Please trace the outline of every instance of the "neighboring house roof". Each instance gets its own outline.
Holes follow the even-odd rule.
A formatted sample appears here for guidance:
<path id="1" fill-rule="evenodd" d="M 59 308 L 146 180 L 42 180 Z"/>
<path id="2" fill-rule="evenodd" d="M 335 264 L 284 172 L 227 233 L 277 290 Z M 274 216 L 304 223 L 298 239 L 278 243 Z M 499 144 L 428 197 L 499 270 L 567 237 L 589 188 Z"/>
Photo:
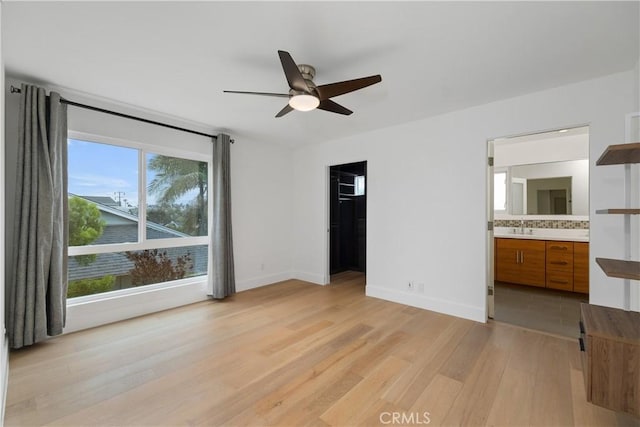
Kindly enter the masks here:
<path id="1" fill-rule="evenodd" d="M 118 276 L 129 274 L 134 265 L 127 257 L 125 253 L 107 253 L 97 255 L 95 261 L 86 266 L 79 264 L 73 256 L 69 258 L 68 272 L 70 281 L 85 278 L 93 278 L 102 277 L 108 274 Z M 107 223 L 101 235 L 93 244 L 105 244 L 137 242 L 138 238 L 138 218 L 134 215 L 89 199 L 84 196 L 76 196 L 84 199 L 96 205 L 103 215 L 114 215 L 124 220 L 117 223 Z M 207 267 L 208 253 L 206 245 L 192 246 L 162 249 L 166 253 L 171 260 L 190 254 L 193 266 L 192 272 L 206 273 Z M 148 239 L 156 239 L 182 237 L 191 237 L 188 235 L 155 223 L 147 222 L 146 226 Z"/>
<path id="2" fill-rule="evenodd" d="M 101 204 L 107 206 L 116 207 L 120 207 L 120 204 L 114 200 L 110 197 L 104 196 L 77 196 L 89 201 L 93 202 L 97 204 Z"/>
<path id="3" fill-rule="evenodd" d="M 88 199 L 87 196 L 81 196 L 69 193 L 69 196 L 73 196 L 81 198 L 95 204 L 101 212 L 111 214 L 119 217 L 123 219 L 129 220 L 136 224 L 138 221 L 138 217 L 120 209 L 115 208 L 105 204 Z M 166 233 L 171 237 L 192 237 L 189 235 L 156 223 L 151 222 L 147 222 L 147 230 L 151 229 L 162 233 Z M 93 197 L 97 199 L 102 197 Z M 107 197 L 105 198 L 107 199 L 113 200 Z M 137 234 L 135 240 L 137 242 Z"/>

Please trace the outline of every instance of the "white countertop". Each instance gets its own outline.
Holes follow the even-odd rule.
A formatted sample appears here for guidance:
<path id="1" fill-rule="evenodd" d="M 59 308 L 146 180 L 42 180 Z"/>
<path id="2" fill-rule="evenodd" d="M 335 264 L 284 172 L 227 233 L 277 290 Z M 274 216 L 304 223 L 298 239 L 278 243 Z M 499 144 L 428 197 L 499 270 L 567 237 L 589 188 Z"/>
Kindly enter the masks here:
<path id="1" fill-rule="evenodd" d="M 523 235 L 520 231 L 520 228 L 506 227 L 494 227 L 494 237 L 499 238 L 529 239 L 538 240 L 572 241 L 579 242 L 589 242 L 589 230 L 583 229 L 563 229 L 525 228 Z"/>

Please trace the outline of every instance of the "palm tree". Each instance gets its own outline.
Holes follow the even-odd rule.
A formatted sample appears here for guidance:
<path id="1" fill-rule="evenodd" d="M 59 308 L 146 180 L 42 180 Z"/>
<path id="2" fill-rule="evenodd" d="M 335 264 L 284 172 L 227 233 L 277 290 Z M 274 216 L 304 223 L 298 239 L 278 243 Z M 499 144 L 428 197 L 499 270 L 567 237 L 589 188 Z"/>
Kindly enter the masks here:
<path id="1" fill-rule="evenodd" d="M 207 209 L 207 163 L 198 161 L 158 155 L 149 159 L 148 168 L 156 173 L 154 179 L 149 183 L 148 188 L 149 193 L 157 196 L 158 204 L 172 204 L 193 190 L 198 190 L 195 199 L 195 203 L 189 203 L 184 214 L 182 229 L 189 234 L 206 235 L 207 231 L 206 213 Z"/>

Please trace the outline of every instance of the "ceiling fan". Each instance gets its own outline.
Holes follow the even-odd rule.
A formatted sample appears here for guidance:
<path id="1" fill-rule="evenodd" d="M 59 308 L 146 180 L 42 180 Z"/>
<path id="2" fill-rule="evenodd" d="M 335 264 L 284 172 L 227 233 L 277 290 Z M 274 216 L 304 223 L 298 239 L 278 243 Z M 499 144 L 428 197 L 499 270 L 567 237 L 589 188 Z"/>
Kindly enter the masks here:
<path id="1" fill-rule="evenodd" d="M 330 98 L 352 92 L 377 83 L 382 80 L 380 74 L 367 77 L 317 86 L 313 81 L 315 74 L 315 67 L 305 64 L 296 64 L 288 52 L 279 50 L 278 52 L 290 89 L 288 94 L 280 93 L 254 92 L 224 90 L 225 93 L 247 94 L 276 97 L 289 98 L 288 104 L 282 110 L 276 114 L 276 118 L 281 117 L 294 110 L 303 111 L 310 111 L 317 108 L 327 111 L 344 115 L 351 115 L 352 111 L 333 101 Z"/>

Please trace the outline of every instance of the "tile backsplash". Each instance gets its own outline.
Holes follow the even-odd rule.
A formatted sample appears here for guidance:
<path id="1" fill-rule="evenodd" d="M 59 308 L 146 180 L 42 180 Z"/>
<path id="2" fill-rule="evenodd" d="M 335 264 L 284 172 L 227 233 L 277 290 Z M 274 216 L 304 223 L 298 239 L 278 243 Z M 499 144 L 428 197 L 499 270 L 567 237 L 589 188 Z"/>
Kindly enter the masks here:
<path id="1" fill-rule="evenodd" d="M 524 228 L 536 228 L 567 229 L 589 229 L 589 221 L 565 220 L 530 220 L 524 219 Z M 494 227 L 508 227 L 513 228 L 522 226 L 520 220 L 508 219 L 510 220 L 494 220 Z"/>

